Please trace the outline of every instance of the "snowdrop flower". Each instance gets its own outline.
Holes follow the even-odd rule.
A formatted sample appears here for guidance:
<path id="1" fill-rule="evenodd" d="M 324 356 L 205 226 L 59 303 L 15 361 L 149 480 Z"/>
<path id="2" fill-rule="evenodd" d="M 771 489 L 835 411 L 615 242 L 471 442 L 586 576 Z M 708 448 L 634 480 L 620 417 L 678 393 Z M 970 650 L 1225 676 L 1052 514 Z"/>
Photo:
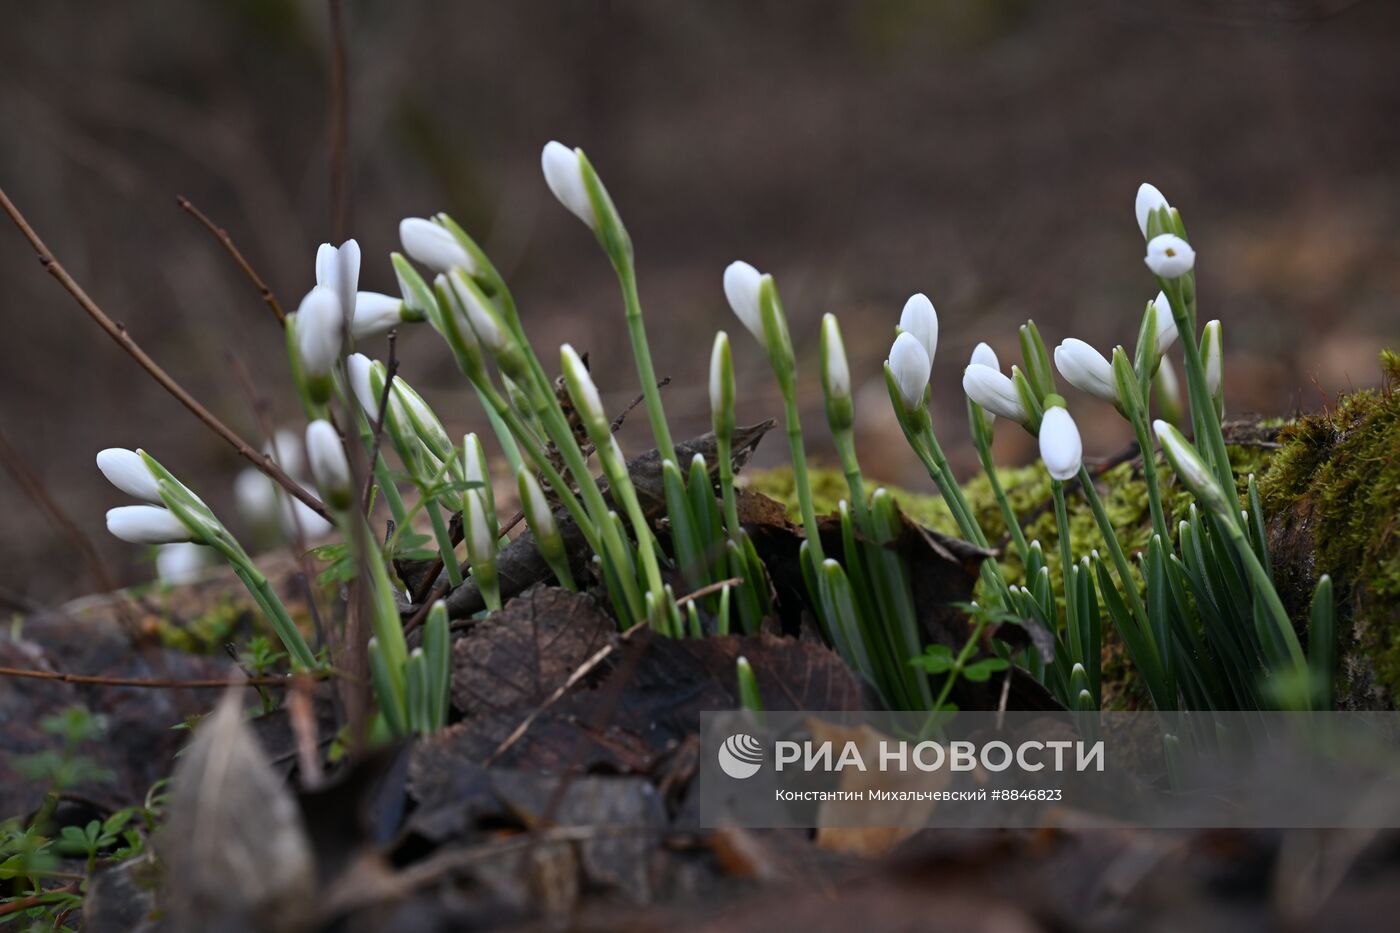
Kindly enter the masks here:
<path id="1" fill-rule="evenodd" d="M 327 420 L 317 419 L 309 424 L 306 434 L 306 449 L 311 471 L 317 485 L 327 502 L 333 509 L 342 510 L 350 504 L 352 483 L 350 469 L 340 437 L 333 426 Z"/>
<path id="2" fill-rule="evenodd" d="M 730 348 L 727 333 L 721 330 L 715 336 L 710 363 L 709 378 L 709 394 L 713 427 L 717 437 L 730 437 L 733 431 L 736 388 Z"/>
<path id="3" fill-rule="evenodd" d="M 269 442 L 264 445 L 264 452 L 271 457 L 288 476 L 303 477 L 305 468 L 301 438 L 294 432 L 285 428 L 278 428 Z M 260 471 L 253 469 L 261 475 Z"/>
<path id="4" fill-rule="evenodd" d="M 327 287 L 317 285 L 305 296 L 297 310 L 295 328 L 299 355 L 305 372 L 312 377 L 323 377 L 329 374 L 340 353 L 343 338 L 344 326 L 340 304 L 334 291 Z"/>
<path id="5" fill-rule="evenodd" d="M 557 141 L 551 141 L 544 146 L 541 157 L 542 170 L 548 186 L 560 203 L 592 229 L 597 230 L 599 225 L 597 216 L 585 182 L 579 150 L 570 148 Z"/>
<path id="6" fill-rule="evenodd" d="M 1162 208 L 1169 208 L 1169 204 L 1163 194 L 1154 186 L 1148 183 L 1141 183 L 1136 196 L 1135 209 L 1137 221 L 1143 236 L 1147 237 L 1148 222 L 1151 214 Z"/>
<path id="7" fill-rule="evenodd" d="M 1203 327 L 1201 350 L 1205 380 L 1208 389 L 1213 397 L 1218 397 L 1221 393 L 1223 377 L 1223 339 L 1222 326 L 1220 320 L 1212 320 Z"/>
<path id="8" fill-rule="evenodd" d="M 554 538 L 558 533 L 558 526 L 548 500 L 537 478 L 523 465 L 517 475 L 522 510 L 537 541 L 542 541 Z"/>
<path id="9" fill-rule="evenodd" d="M 902 400 L 907 408 L 916 409 L 922 407 L 931 372 L 931 361 L 921 342 L 910 332 L 899 333 L 893 344 L 887 362 L 893 375 Z"/>
<path id="10" fill-rule="evenodd" d="M 983 365 L 1000 372 L 999 360 L 994 350 L 986 342 L 981 342 L 973 349 L 970 359 L 970 364 Z"/>
<path id="11" fill-rule="evenodd" d="M 1156 314 L 1156 347 L 1159 358 L 1166 353 L 1177 340 L 1179 335 L 1170 304 L 1164 292 L 1160 291 L 1153 302 Z"/>
<path id="12" fill-rule="evenodd" d="M 173 586 L 193 583 L 199 579 L 208 563 L 207 557 L 210 551 L 207 547 L 189 542 L 162 545 L 159 549 L 156 558 L 156 568 L 158 577 L 162 583 Z"/>
<path id="13" fill-rule="evenodd" d="M 900 317 L 899 328 L 915 337 L 923 347 L 931 363 L 935 357 L 938 338 L 938 322 L 936 312 L 932 303 L 925 294 L 919 293 L 910 297 L 905 304 Z"/>
<path id="14" fill-rule="evenodd" d="M 456 268 L 464 268 L 468 274 L 475 275 L 479 271 L 470 254 L 448 229 L 427 219 L 419 218 L 405 218 L 399 225 L 400 240 L 405 252 L 414 260 L 439 273 L 447 273 Z"/>
<path id="15" fill-rule="evenodd" d="M 1047 409 L 1042 420 L 1039 436 L 1041 457 L 1053 479 L 1063 481 L 1071 479 L 1078 474 L 1082 464 L 1082 442 L 1077 426 L 1066 408 L 1056 405 Z"/>
<path id="16" fill-rule="evenodd" d="M 991 414 L 1008 418 L 1020 424 L 1025 424 L 1029 418 L 1013 380 L 991 366 L 974 362 L 965 369 L 962 383 L 965 392 L 970 399 Z"/>
<path id="17" fill-rule="evenodd" d="M 851 395 L 851 380 L 848 362 L 836 317 L 829 313 L 824 316 L 822 324 L 822 347 L 823 379 L 824 387 L 829 395 L 838 399 L 849 399 Z"/>
<path id="18" fill-rule="evenodd" d="M 248 467 L 239 472 L 235 480 L 234 487 L 235 502 L 240 514 L 248 524 L 256 526 L 269 525 L 276 520 L 278 513 L 278 490 L 270 478 L 256 468 Z"/>
<path id="19" fill-rule="evenodd" d="M 1217 515 L 1232 517 L 1234 508 L 1207 465 L 1196 450 L 1176 428 L 1159 418 L 1153 422 L 1153 429 L 1164 453 L 1184 485 L 1208 508 Z"/>
<path id="20" fill-rule="evenodd" d="M 1173 234 L 1161 234 L 1148 242 L 1145 262 L 1155 275 L 1164 279 L 1175 279 L 1191 271 L 1194 266 L 1195 253 L 1192 247 L 1183 239 Z"/>
<path id="21" fill-rule="evenodd" d="M 464 438 L 464 452 L 465 480 L 469 483 L 481 483 L 484 487 L 488 480 L 488 476 L 483 445 L 476 433 L 467 433 Z"/>
<path id="22" fill-rule="evenodd" d="M 400 298 L 376 292 L 359 292 L 356 297 L 351 327 L 352 337 L 357 340 L 364 339 L 388 332 L 407 320 L 405 316 L 405 302 Z"/>
<path id="23" fill-rule="evenodd" d="M 150 505 L 132 505 L 110 509 L 106 514 L 106 522 L 109 532 L 120 539 L 135 544 L 166 544 L 192 541 L 194 535 L 169 509 Z"/>
<path id="24" fill-rule="evenodd" d="M 495 553 L 495 537 L 490 527 L 481 489 L 468 490 L 465 499 L 467 518 L 468 547 L 474 563 L 487 559 Z"/>
<path id="25" fill-rule="evenodd" d="M 119 448 L 108 448 L 99 452 L 95 458 L 98 468 L 112 485 L 134 498 L 158 504 L 162 501 L 159 494 L 156 477 L 149 469 L 138 451 Z"/>
<path id="26" fill-rule="evenodd" d="M 597 439 L 611 434 L 611 427 L 598 391 L 586 366 L 570 344 L 561 345 L 561 368 L 570 396 L 590 435 Z"/>
<path id="27" fill-rule="evenodd" d="M 356 353 L 347 358 L 348 377 L 353 394 L 368 418 L 372 421 L 377 421 L 379 417 L 379 395 L 372 389 L 371 376 L 374 364 L 365 354 Z"/>
<path id="28" fill-rule="evenodd" d="M 476 338 L 494 354 L 507 348 L 511 341 L 505 325 L 491 301 L 464 271 L 455 270 L 448 274 L 448 282 Z"/>
<path id="29" fill-rule="evenodd" d="M 342 314 L 353 319 L 357 304 L 357 292 L 361 261 L 361 253 L 357 241 L 349 239 L 338 248 L 324 242 L 318 250 L 316 261 L 316 285 L 331 288 L 340 303 Z"/>
<path id="30" fill-rule="evenodd" d="M 1054 354 L 1055 364 L 1062 377 L 1076 388 L 1114 404 L 1118 403 L 1117 387 L 1112 366 L 1098 351 L 1084 341 L 1074 338 L 1068 338 L 1057 347 Z"/>
<path id="31" fill-rule="evenodd" d="M 391 411 L 397 418 L 401 412 L 407 415 L 408 422 L 436 459 L 443 460 L 449 456 L 453 450 L 452 442 L 440 420 L 420 394 L 400 377 L 396 377 L 392 386 L 393 405 Z"/>
<path id="32" fill-rule="evenodd" d="M 762 275 L 755 267 L 745 261 L 734 261 L 725 270 L 723 277 L 723 286 L 726 297 L 734 313 L 765 349 L 767 344 L 762 318 L 760 294 L 762 281 Z"/>
<path id="33" fill-rule="evenodd" d="M 288 495 L 281 495 L 281 521 L 284 533 L 291 537 L 313 540 L 325 537 L 334 529 L 334 525 L 328 521 L 301 501 Z"/>

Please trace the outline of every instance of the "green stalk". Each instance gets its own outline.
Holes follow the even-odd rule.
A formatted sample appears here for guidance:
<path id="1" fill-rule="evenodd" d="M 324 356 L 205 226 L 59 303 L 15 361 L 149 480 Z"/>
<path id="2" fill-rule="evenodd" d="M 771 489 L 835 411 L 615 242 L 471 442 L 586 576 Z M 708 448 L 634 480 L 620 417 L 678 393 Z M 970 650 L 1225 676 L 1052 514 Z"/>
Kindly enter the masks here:
<path id="1" fill-rule="evenodd" d="M 779 380 L 784 399 L 786 427 L 794 475 L 794 485 L 798 496 L 805 538 L 809 545 L 811 560 L 814 568 L 820 567 L 825 558 L 823 550 L 811 491 L 801 424 L 795 396 L 792 374 L 788 373 L 786 379 L 780 375 Z"/>
<path id="2" fill-rule="evenodd" d="M 459 563 L 455 553 L 448 526 L 435 502 L 427 506 L 426 511 L 429 516 L 437 542 L 442 562 L 450 584 L 454 588 L 462 585 L 463 581 Z"/>
<path id="3" fill-rule="evenodd" d="M 1090 646 L 1083 645 L 1079 636 L 1075 600 L 1076 596 L 1072 570 L 1074 564 L 1063 482 L 1052 479 L 1052 494 L 1054 505 L 1064 593 L 1066 628 L 1070 641 L 1072 654 L 1076 662 L 1082 662 L 1086 656 Z"/>
<path id="4" fill-rule="evenodd" d="M 1018 519 L 1010 504 L 999 478 L 992 456 L 991 435 L 985 414 L 976 403 L 968 399 L 967 403 L 972 434 L 979 458 L 1014 545 L 1024 565 L 1028 556 L 1028 545 Z"/>
<path id="5" fill-rule="evenodd" d="M 1287 612 L 1268 574 L 1243 530 L 1239 528 L 1238 523 L 1224 523 L 1225 530 L 1250 575 L 1257 596 L 1263 600 L 1265 607 L 1274 623 L 1293 664 L 1300 674 L 1307 675 L 1308 665 L 1300 643 Z"/>
<path id="6" fill-rule="evenodd" d="M 1145 609 L 1127 561 L 1110 520 L 1095 487 L 1093 480 L 1086 467 L 1081 466 L 1079 473 L 1080 484 L 1114 565 L 1123 592 L 1141 632 L 1151 646 L 1154 654 L 1159 654 L 1152 636 L 1152 630 L 1147 618 Z M 1159 655 L 1156 660 L 1160 668 L 1162 660 Z"/>
<path id="7" fill-rule="evenodd" d="M 629 258 L 625 263 L 617 265 L 617 273 L 622 287 L 628 330 L 653 434 L 663 461 L 667 460 L 676 461 L 676 454 L 663 406 L 650 352 L 637 289 L 635 267 Z"/>
<path id="8" fill-rule="evenodd" d="M 281 601 L 276 595 L 266 577 L 249 563 L 245 564 L 233 563 L 233 570 L 251 593 L 296 665 L 303 670 L 314 670 L 318 666 L 314 655 Z"/>

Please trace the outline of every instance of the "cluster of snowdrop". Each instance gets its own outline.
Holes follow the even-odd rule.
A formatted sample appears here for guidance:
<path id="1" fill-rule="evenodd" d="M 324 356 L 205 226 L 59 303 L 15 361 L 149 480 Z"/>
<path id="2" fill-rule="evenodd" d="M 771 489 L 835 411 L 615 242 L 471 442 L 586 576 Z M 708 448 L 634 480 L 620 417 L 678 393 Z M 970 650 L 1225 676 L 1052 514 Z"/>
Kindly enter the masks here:
<path id="1" fill-rule="evenodd" d="M 1019 329 L 1023 361 L 1006 373 L 989 345 L 979 343 L 963 375 L 972 435 L 1025 570 L 1024 583 L 1011 585 L 994 555 L 981 564 L 982 590 L 969 639 L 955 657 L 945 646 L 929 646 L 913 596 L 911 569 L 895 546 L 906 524 L 888 490 L 866 488 L 855 448 L 852 375 L 835 315 L 822 318 L 820 382 L 850 496 L 838 508 L 835 537 L 822 541 L 808 476 L 792 339 L 775 280 L 744 261 L 724 270 L 723 291 L 736 316 L 762 347 L 783 396 L 788 440 L 805 534 L 799 556 L 809 604 L 832 645 L 894 707 L 943 710 L 956 681 L 1023 664 L 1072 708 L 1098 708 L 1101 607 L 1116 626 L 1159 707 L 1201 704 L 1225 709 L 1268 705 L 1262 674 L 1310 671 L 1269 578 L 1256 496 L 1242 512 L 1222 435 L 1220 326 L 1211 321 L 1197 338 L 1194 260 L 1179 214 L 1154 187 L 1142 186 L 1136 213 L 1160 292 L 1146 307 L 1133 354 L 1118 346 L 1108 359 L 1084 341 L 1067 338 L 1051 355 L 1032 321 Z M 667 636 L 754 631 L 771 612 L 774 588 L 738 513 L 733 471 L 737 393 L 728 335 L 716 334 L 710 368 L 714 463 L 697 453 L 684 460 L 670 433 L 646 336 L 631 242 L 616 206 L 583 151 L 551 141 L 542 152 L 543 177 L 556 198 L 592 232 L 617 274 L 629 338 L 662 471 L 665 518 L 647 515 L 586 359 L 566 343 L 558 351 L 562 390 L 531 344 L 507 284 L 478 244 L 447 215 L 404 219 L 399 230 L 403 251 L 390 256 L 400 296 L 358 291 L 361 256 L 355 241 L 320 247 L 313 286 L 285 323 L 289 365 L 306 418 L 305 461 L 323 508 L 288 506 L 340 533 L 341 579 L 354 579 L 370 596 L 368 655 L 383 723 L 394 732 L 429 731 L 445 722 L 448 604 L 457 614 L 499 609 L 506 595 L 497 563 L 503 544 L 484 441 L 473 433 L 457 442 L 419 392 L 355 346 L 403 325 L 424 323 L 441 337 L 482 405 L 515 484 L 533 542 L 560 586 L 603 591 L 623 628 L 646 623 Z M 214 548 L 235 566 L 301 668 L 320 663 L 239 544 L 195 495 L 142 451 L 108 450 L 98 464 L 115 486 L 146 503 L 112 510 L 107 521 L 114 535 L 139 543 L 195 542 Z M 1155 533 L 1149 553 L 1137 556 L 1146 599 L 1084 467 L 1081 436 L 1055 383 L 1055 371 L 1070 384 L 1113 405 L 1133 426 L 1143 451 Z M 990 546 L 938 442 L 928 404 L 939 322 L 932 301 L 919 293 L 905 304 L 883 374 L 899 422 L 969 542 Z M 999 418 L 1036 435 L 1055 497 L 1062 582 L 1057 596 L 1038 540 L 1028 543 L 991 466 L 991 435 Z M 984 628 L 992 619 L 1043 625 L 1057 641 L 1053 658 L 1006 648 L 978 661 Z M 1109 560 L 1071 553 L 1064 484 L 1077 481 L 1100 526 Z M 1152 453 L 1154 437 L 1178 477 L 1201 505 L 1170 534 Z M 1177 388 L 1167 351 L 1183 343 L 1193 445 L 1173 425 Z M 429 592 L 412 592 L 392 569 L 404 560 L 435 558 L 441 569 Z M 368 512 L 382 502 L 394 519 L 387 541 L 369 528 Z M 409 650 L 403 622 L 427 617 L 422 646 Z M 242 477 L 243 499 L 259 497 L 265 515 L 270 487 Z M 1219 684 L 1199 676 L 1206 662 L 1227 672 Z M 278 439 L 272 452 L 303 478 Z M 566 523 L 584 547 L 565 547 Z M 1150 420 L 1154 385 L 1163 419 Z M 432 536 L 412 530 L 422 515 Z"/>

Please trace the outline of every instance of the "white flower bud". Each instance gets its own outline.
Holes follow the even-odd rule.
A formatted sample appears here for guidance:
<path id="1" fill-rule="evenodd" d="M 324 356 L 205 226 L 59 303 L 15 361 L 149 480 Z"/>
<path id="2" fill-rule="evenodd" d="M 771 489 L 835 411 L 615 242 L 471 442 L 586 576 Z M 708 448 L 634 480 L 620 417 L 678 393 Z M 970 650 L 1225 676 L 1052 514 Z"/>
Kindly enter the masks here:
<path id="1" fill-rule="evenodd" d="M 922 406 L 931 371 L 931 363 L 928 355 L 920 341 L 912 333 L 905 332 L 898 335 L 892 346 L 887 362 L 891 369 L 902 400 L 908 409 L 916 409 Z"/>
<path id="2" fill-rule="evenodd" d="M 1158 418 L 1153 423 L 1154 432 L 1164 453 L 1182 482 L 1206 507 L 1216 514 L 1231 516 L 1236 506 L 1232 505 L 1210 469 L 1191 443 L 1173 426 Z"/>
<path id="3" fill-rule="evenodd" d="M 822 324 L 823 372 L 827 394 L 837 399 L 846 399 L 851 397 L 851 380 L 847 358 L 836 317 L 831 314 L 825 314 Z"/>
<path id="4" fill-rule="evenodd" d="M 987 365 L 974 363 L 965 368 L 962 385 L 969 398 L 989 413 L 1007 418 L 1024 425 L 1029 418 L 1013 379 Z"/>
<path id="5" fill-rule="evenodd" d="M 1220 398 L 1223 380 L 1223 335 L 1221 322 L 1213 319 L 1204 326 L 1202 335 L 1201 352 L 1206 385 L 1213 398 Z"/>
<path id="6" fill-rule="evenodd" d="M 491 529 L 482 493 L 479 489 L 467 490 L 464 501 L 466 508 L 466 528 L 468 551 L 473 563 L 492 559 L 495 553 L 495 539 Z"/>
<path id="7" fill-rule="evenodd" d="M 379 419 L 379 395 L 374 392 L 371 382 L 371 373 L 375 362 L 363 354 L 356 353 L 347 358 L 347 371 L 351 390 L 367 418 L 373 422 Z"/>
<path id="8" fill-rule="evenodd" d="M 464 479 L 470 483 L 479 483 L 485 485 L 488 481 L 488 474 L 482 442 L 476 433 L 468 433 L 464 438 Z"/>
<path id="9" fill-rule="evenodd" d="M 1179 335 L 1170 304 L 1164 292 L 1160 291 L 1153 302 L 1156 312 L 1156 349 L 1159 357 L 1165 354 L 1176 341 Z"/>
<path id="10" fill-rule="evenodd" d="M 1169 207 L 1167 200 L 1156 187 L 1148 183 L 1142 183 L 1137 192 L 1135 204 L 1135 211 L 1138 224 L 1143 236 L 1147 237 L 1148 221 L 1150 214 L 1163 207 Z"/>
<path id="11" fill-rule="evenodd" d="M 721 330 L 716 335 L 712 350 L 709 374 L 709 395 L 712 414 L 718 414 L 728 411 L 733 406 L 734 396 L 732 365 L 730 361 L 727 333 Z"/>
<path id="12" fill-rule="evenodd" d="M 351 331 L 356 340 L 364 339 L 388 332 L 404 322 L 405 303 L 401 298 L 374 292 L 359 292 L 356 299 Z"/>
<path id="13" fill-rule="evenodd" d="M 448 456 L 453 449 L 452 442 L 440 420 L 427 403 L 405 380 L 396 376 L 391 389 L 392 402 L 391 414 L 397 416 L 401 413 L 406 414 L 409 424 L 436 459 L 441 460 Z"/>
<path id="14" fill-rule="evenodd" d="M 303 477 L 305 467 L 303 454 L 302 441 L 297 432 L 284 428 L 279 428 L 274 432 L 273 436 L 264 446 L 264 453 L 272 457 L 279 467 L 290 476 Z"/>
<path id="15" fill-rule="evenodd" d="M 970 364 L 983 365 L 1000 372 L 999 360 L 994 350 L 986 342 L 981 342 L 973 349 L 970 359 Z"/>
<path id="16" fill-rule="evenodd" d="M 470 254 L 448 229 L 427 219 L 419 218 L 406 218 L 401 221 L 399 230 L 400 240 L 404 250 L 411 258 L 436 272 L 445 273 L 459 267 L 474 275 L 479 271 Z"/>
<path id="17" fill-rule="evenodd" d="M 590 434 L 600 436 L 610 433 L 609 421 L 598 391 L 584 363 L 572 346 L 567 343 L 561 346 L 561 368 L 572 400 Z"/>
<path id="18" fill-rule="evenodd" d="M 1192 247 L 1183 239 L 1173 234 L 1161 234 L 1148 242 L 1145 262 L 1154 274 L 1164 279 L 1174 279 L 1186 274 L 1194 267 L 1195 253 Z"/>
<path id="19" fill-rule="evenodd" d="M 1082 465 L 1082 441 L 1076 424 L 1066 409 L 1057 405 L 1046 410 L 1040 427 L 1039 440 L 1041 456 L 1052 478 L 1065 482 L 1077 475 Z"/>
<path id="20" fill-rule="evenodd" d="M 726 268 L 723 278 L 723 286 L 726 297 L 734 313 L 763 347 L 767 345 L 762 319 L 760 295 L 762 276 L 756 268 L 747 262 L 735 261 Z"/>
<path id="21" fill-rule="evenodd" d="M 1061 376 L 1072 385 L 1081 390 L 1111 403 L 1118 404 L 1118 395 L 1112 365 L 1095 349 L 1084 341 L 1074 338 L 1067 338 L 1057 347 L 1054 354 L 1055 364 Z"/>
<path id="22" fill-rule="evenodd" d="M 150 505 L 134 505 L 109 509 L 106 515 L 106 522 L 109 532 L 120 539 L 135 544 L 165 544 L 191 541 L 193 536 L 190 530 L 168 509 Z"/>
<path id="23" fill-rule="evenodd" d="M 914 336 L 924 348 L 931 364 L 935 357 L 938 339 L 938 321 L 936 312 L 932 303 L 925 294 L 919 293 L 908 298 L 902 311 L 899 326 L 901 330 Z"/>
<path id="24" fill-rule="evenodd" d="M 584 178 L 578 150 L 570 148 L 556 141 L 551 141 L 544 147 L 541 157 L 542 168 L 548 187 L 560 203 L 592 229 L 598 229 L 598 222 Z"/>
<path id="25" fill-rule="evenodd" d="M 172 586 L 184 585 L 196 582 L 202 575 L 205 568 L 209 563 L 210 549 L 205 546 L 189 542 L 162 545 L 159 549 L 156 558 L 156 568 L 158 577 L 162 583 Z"/>
<path id="26" fill-rule="evenodd" d="M 306 433 L 306 450 L 312 474 L 321 493 L 334 508 L 343 508 L 348 504 L 352 483 L 350 470 L 343 445 L 335 429 L 328 421 L 319 419 L 309 423 Z"/>
<path id="27" fill-rule="evenodd" d="M 504 324 L 490 300 L 467 274 L 459 269 L 448 274 L 448 282 L 477 340 L 493 353 L 499 352 L 509 346 L 510 338 Z"/>
<path id="28" fill-rule="evenodd" d="M 272 480 L 258 468 L 248 467 L 239 472 L 234 482 L 234 497 L 239 513 L 248 524 L 256 526 L 268 525 L 276 521 L 278 506 L 278 491 Z"/>
<path id="29" fill-rule="evenodd" d="M 123 492 L 135 498 L 157 504 L 161 502 L 156 479 L 138 452 L 121 448 L 109 448 L 99 452 L 96 457 L 97 466 L 109 482 Z"/>
<path id="30" fill-rule="evenodd" d="M 327 287 L 318 285 L 305 296 L 296 313 L 296 332 L 298 351 L 305 372 L 312 377 L 323 377 L 329 374 L 339 356 L 343 340 L 344 322 L 339 301 L 334 291 Z"/>
<path id="31" fill-rule="evenodd" d="M 338 248 L 324 242 L 319 248 L 316 259 L 316 285 L 330 288 L 336 295 L 341 307 L 342 314 L 353 318 L 356 312 L 358 283 L 361 263 L 361 253 L 357 242 L 350 238 Z"/>
<path id="32" fill-rule="evenodd" d="M 281 495 L 280 499 L 282 528 L 285 534 L 294 538 L 299 537 L 308 541 L 323 538 L 334 529 L 334 525 L 301 501 L 289 495 Z"/>

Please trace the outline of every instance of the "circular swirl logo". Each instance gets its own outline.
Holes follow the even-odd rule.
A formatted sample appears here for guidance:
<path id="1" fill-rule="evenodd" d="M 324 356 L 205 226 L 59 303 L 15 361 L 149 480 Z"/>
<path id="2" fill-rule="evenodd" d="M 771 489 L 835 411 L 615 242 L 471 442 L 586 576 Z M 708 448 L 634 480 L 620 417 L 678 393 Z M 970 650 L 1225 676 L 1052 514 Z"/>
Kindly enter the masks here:
<path id="1" fill-rule="evenodd" d="M 763 748 L 759 741 L 749 734 L 739 733 L 727 738 L 718 751 L 719 764 L 725 774 L 734 779 L 745 779 L 754 775 L 761 767 L 764 759 Z"/>

